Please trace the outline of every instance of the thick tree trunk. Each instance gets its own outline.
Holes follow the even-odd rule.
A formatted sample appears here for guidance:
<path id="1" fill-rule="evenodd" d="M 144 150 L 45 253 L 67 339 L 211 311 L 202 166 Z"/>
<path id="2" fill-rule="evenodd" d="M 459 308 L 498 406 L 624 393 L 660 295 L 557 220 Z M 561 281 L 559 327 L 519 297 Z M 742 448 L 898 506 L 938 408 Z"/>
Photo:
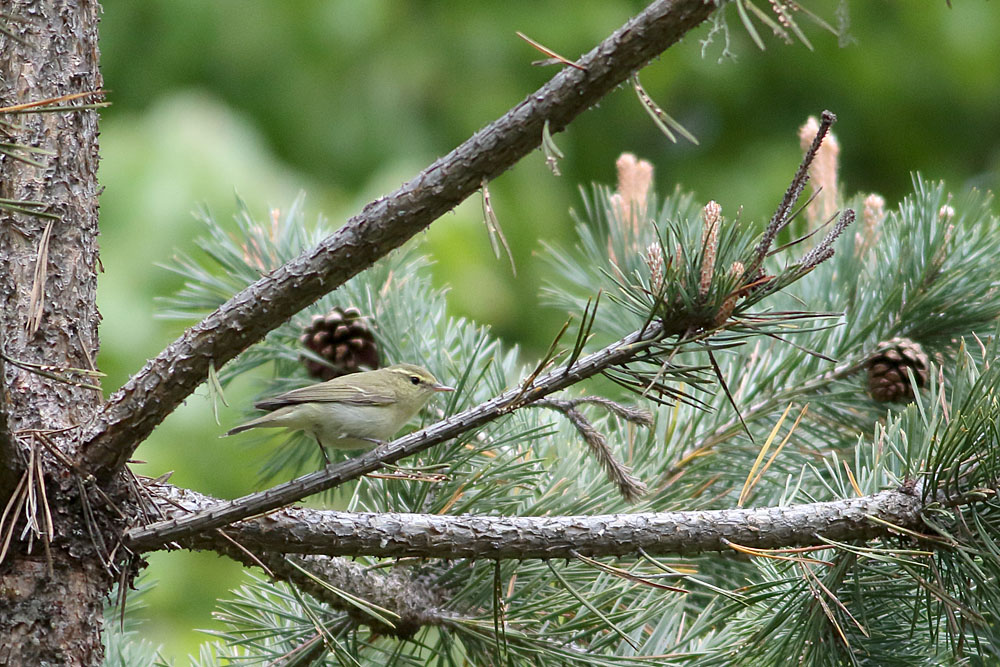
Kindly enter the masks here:
<path id="1" fill-rule="evenodd" d="M 100 664 L 103 657 L 100 635 L 103 599 L 112 581 L 91 536 L 106 527 L 107 506 L 94 506 L 87 520 L 80 501 L 78 477 L 46 449 L 52 446 L 73 457 L 80 427 L 90 420 L 102 401 L 101 391 L 61 380 L 67 368 L 92 369 L 97 354 L 99 314 L 96 307 L 98 118 L 93 110 L 0 115 L 0 141 L 38 150 L 13 149 L 14 155 L 0 156 L 0 198 L 41 203 L 30 207 L 43 215 L 0 209 L 0 344 L 4 355 L 2 408 L 6 429 L 0 431 L 0 502 L 10 508 L 2 537 L 14 533 L 0 570 L 0 663 L 15 665 L 68 664 Z M 98 46 L 99 3 L 91 0 L 4 0 L 2 21 L 9 34 L 0 34 L 0 107 L 100 89 Z M 42 166 L 15 158 L 24 156 Z"/>

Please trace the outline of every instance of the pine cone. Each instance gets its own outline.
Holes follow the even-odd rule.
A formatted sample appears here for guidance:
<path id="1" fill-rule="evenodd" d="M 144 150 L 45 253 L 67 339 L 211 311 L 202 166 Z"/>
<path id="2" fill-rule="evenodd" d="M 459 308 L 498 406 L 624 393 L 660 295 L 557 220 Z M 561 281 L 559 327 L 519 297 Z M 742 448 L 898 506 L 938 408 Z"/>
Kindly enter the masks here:
<path id="1" fill-rule="evenodd" d="M 917 386 L 921 389 L 927 385 L 929 370 L 929 357 L 917 342 L 905 338 L 894 338 L 880 344 L 867 363 L 869 392 L 874 400 L 881 402 L 911 402 L 914 398 L 914 392 L 909 379 L 907 369 L 912 369 Z"/>
<path id="2" fill-rule="evenodd" d="M 309 374 L 324 381 L 361 370 L 370 370 L 379 368 L 378 352 L 373 333 L 358 309 L 354 307 L 344 309 L 336 307 L 326 315 L 315 315 L 308 326 L 304 328 L 299 340 L 306 347 L 327 361 L 329 365 L 304 357 L 303 362 Z"/>

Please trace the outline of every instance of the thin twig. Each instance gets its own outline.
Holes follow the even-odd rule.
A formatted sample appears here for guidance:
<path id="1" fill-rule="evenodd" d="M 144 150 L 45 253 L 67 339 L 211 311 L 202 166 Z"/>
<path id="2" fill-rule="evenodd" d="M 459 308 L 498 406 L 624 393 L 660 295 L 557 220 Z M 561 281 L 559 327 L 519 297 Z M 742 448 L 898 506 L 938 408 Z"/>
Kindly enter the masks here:
<path id="1" fill-rule="evenodd" d="M 821 115 L 821 123 L 811 145 L 804 155 L 799 167 L 757 247 L 754 253 L 754 259 L 750 265 L 746 267 L 745 275 L 751 279 L 756 280 L 764 259 L 767 255 L 774 240 L 781 230 L 790 220 L 789 213 L 799 198 L 808 180 L 808 170 L 831 125 L 836 121 L 836 117 L 831 111 L 824 111 Z"/>
<path id="2" fill-rule="evenodd" d="M 536 402 L 532 406 L 551 409 L 562 413 L 578 432 L 587 444 L 594 457 L 604 470 L 610 482 L 616 486 L 624 499 L 628 502 L 635 502 L 644 495 L 647 489 L 646 484 L 634 475 L 631 468 L 617 459 L 603 434 L 598 431 L 582 412 L 577 409 L 570 400 L 544 399 Z"/>
<path id="3" fill-rule="evenodd" d="M 811 270 L 833 255 L 834 251 L 832 246 L 834 242 L 855 219 L 855 212 L 851 209 L 846 209 L 840 216 L 836 225 L 831 229 L 823 240 L 800 260 L 799 265 L 803 271 Z"/>
<path id="4" fill-rule="evenodd" d="M 629 422 L 644 427 L 651 427 L 654 423 L 654 418 L 651 412 L 643 408 L 626 405 L 602 396 L 583 396 L 571 398 L 562 399 L 558 401 L 572 407 L 585 404 L 596 405 Z M 538 400 L 535 405 L 545 405 L 550 399 Z"/>

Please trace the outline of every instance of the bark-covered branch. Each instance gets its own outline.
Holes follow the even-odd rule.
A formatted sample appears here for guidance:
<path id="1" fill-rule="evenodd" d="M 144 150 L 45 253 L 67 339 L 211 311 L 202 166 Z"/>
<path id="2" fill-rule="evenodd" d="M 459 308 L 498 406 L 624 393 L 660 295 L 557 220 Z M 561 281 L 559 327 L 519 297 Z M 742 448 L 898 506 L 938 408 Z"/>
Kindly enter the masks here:
<path id="1" fill-rule="evenodd" d="M 443 609 L 443 597 L 441 592 L 409 575 L 410 569 L 396 570 L 374 570 L 362 564 L 345 559 L 318 555 L 287 554 L 280 550 L 266 550 L 242 543 L 230 529 L 213 531 L 213 551 L 250 567 L 264 567 L 269 575 L 278 580 L 290 583 L 331 607 L 347 613 L 355 623 L 366 625 L 376 632 L 406 638 L 423 626 L 443 626 L 456 617 Z M 158 511 L 167 514 L 194 512 L 217 503 L 217 499 L 170 483 L 148 483 L 146 488 Z M 330 588 L 347 593 L 387 612 L 384 616 L 392 625 L 364 611 Z"/>
<path id="2" fill-rule="evenodd" d="M 910 489 L 900 489 L 844 500 L 764 508 L 582 516 L 516 517 L 388 513 L 356 513 L 290 508 L 228 526 L 224 532 L 247 549 L 290 553 L 352 556 L 464 558 L 570 558 L 576 554 L 599 557 L 635 554 L 641 549 L 651 555 L 683 554 L 727 550 L 729 543 L 759 549 L 766 549 L 821 544 L 820 537 L 836 541 L 860 540 L 893 534 L 890 525 L 912 529 L 921 527 L 922 499 Z M 181 538 L 180 545 L 190 548 L 224 551 L 232 545 L 213 530 Z M 185 492 L 184 510 L 162 501 L 162 509 L 169 516 L 181 515 L 193 509 L 210 507 L 214 499 Z M 163 542 L 155 533 L 139 537 L 127 535 L 129 548 L 144 551 L 162 548 Z"/>
<path id="3" fill-rule="evenodd" d="M 210 531 L 213 537 L 211 550 L 249 567 L 264 567 L 269 576 L 288 583 L 320 600 L 333 609 L 345 612 L 354 623 L 367 626 L 377 632 L 407 638 L 423 626 L 442 626 L 457 618 L 454 613 L 443 610 L 443 592 L 410 576 L 411 569 L 374 570 L 360 563 L 342 558 L 314 555 L 285 553 L 281 550 L 262 549 L 255 545 L 245 544 L 229 528 Z M 218 499 L 166 483 L 146 481 L 143 495 L 151 499 L 156 506 L 149 508 L 166 515 L 194 512 L 217 503 Z M 369 614 L 338 591 L 346 593 L 383 610 L 382 618 Z"/>
<path id="4" fill-rule="evenodd" d="M 82 466 L 103 481 L 110 478 L 157 425 L 206 378 L 210 365 L 222 366 L 278 325 L 403 243 L 481 187 L 482 181 L 493 179 L 540 145 L 544 123 L 548 122 L 551 131 L 558 131 L 713 13 L 717 5 L 703 0 L 664 0 L 652 4 L 578 61 L 582 68 L 565 67 L 548 82 L 509 111 L 389 195 L 369 203 L 362 212 L 317 246 L 242 291 L 167 347 L 114 394 L 83 435 Z"/>
<path id="5" fill-rule="evenodd" d="M 422 627 L 447 625 L 455 616 L 441 608 L 442 600 L 439 592 L 400 571 L 373 570 L 365 565 L 347 559 L 315 555 L 282 554 L 276 551 L 244 551 L 245 545 L 236 546 L 221 537 L 213 549 L 247 566 L 266 566 L 274 578 L 291 584 L 335 609 L 346 613 L 354 623 L 367 626 L 375 632 L 406 638 L 410 637 Z M 381 609 L 388 623 L 364 611 L 330 588 L 346 593 Z"/>
<path id="6" fill-rule="evenodd" d="M 507 391 L 481 404 L 349 460 L 325 468 L 263 491 L 201 509 L 196 513 L 176 517 L 130 531 L 127 539 L 150 546 L 154 543 L 167 543 L 288 505 L 307 496 L 333 487 L 379 469 L 383 465 L 422 451 L 436 444 L 455 437 L 552 393 L 568 387 L 615 365 L 624 363 L 648 349 L 649 345 L 668 334 L 661 323 L 651 323 L 645 330 L 637 331 L 614 343 L 574 362 L 537 377 L 530 383 Z"/>

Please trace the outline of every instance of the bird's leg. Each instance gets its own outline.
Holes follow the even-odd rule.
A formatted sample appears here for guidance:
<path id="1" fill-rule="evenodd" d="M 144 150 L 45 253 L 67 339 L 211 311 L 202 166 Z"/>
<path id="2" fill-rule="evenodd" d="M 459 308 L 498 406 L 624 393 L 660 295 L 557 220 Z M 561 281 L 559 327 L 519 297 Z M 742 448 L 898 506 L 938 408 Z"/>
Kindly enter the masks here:
<path id="1" fill-rule="evenodd" d="M 325 466 L 329 466 L 331 462 L 329 458 L 326 450 L 319 438 L 317 438 L 316 441 L 325 462 Z"/>

